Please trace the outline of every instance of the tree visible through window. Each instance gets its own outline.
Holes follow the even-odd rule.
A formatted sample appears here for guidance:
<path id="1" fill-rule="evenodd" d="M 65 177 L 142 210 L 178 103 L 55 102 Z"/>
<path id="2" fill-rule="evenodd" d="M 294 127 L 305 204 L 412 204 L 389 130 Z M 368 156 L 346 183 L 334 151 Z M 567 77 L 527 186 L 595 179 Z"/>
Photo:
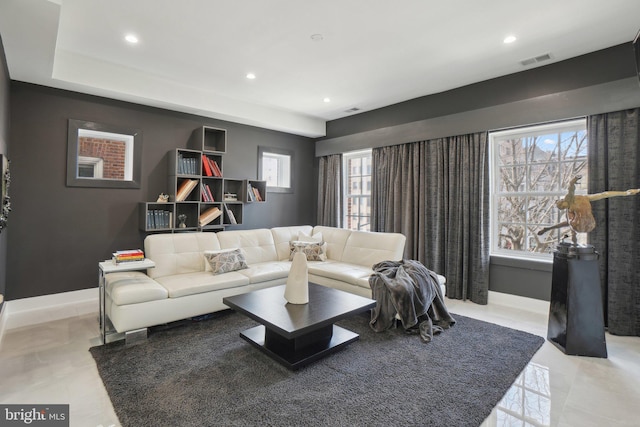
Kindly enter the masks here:
<path id="1" fill-rule="evenodd" d="M 356 152 L 344 153 L 343 157 L 345 184 L 344 195 L 344 228 L 355 230 L 370 231 L 371 203 L 371 184 L 372 156 L 370 150 Z"/>
<path id="2" fill-rule="evenodd" d="M 541 236 L 537 234 L 540 229 L 561 222 L 564 213 L 556 207 L 555 202 L 566 194 L 569 183 L 577 174 L 583 176 L 576 189 L 576 194 L 587 194 L 587 136 L 585 119 L 566 122 L 536 126 L 492 133 L 490 137 L 492 154 L 492 197 L 491 201 L 492 227 L 492 253 L 519 256 L 541 257 L 552 252 L 556 243 L 563 239 L 565 230 L 555 230 Z M 582 240 L 587 238 L 583 235 L 578 235 Z"/>

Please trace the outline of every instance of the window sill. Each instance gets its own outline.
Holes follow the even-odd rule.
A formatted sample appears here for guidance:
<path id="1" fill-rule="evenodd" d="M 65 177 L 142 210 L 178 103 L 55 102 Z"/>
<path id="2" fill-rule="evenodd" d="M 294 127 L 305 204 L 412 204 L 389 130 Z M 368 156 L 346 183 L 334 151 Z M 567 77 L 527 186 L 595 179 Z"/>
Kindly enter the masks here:
<path id="1" fill-rule="evenodd" d="M 553 259 L 538 259 L 540 260 L 529 259 L 499 255 L 490 255 L 490 264 L 494 265 L 540 271 L 552 272 L 553 264 Z"/>

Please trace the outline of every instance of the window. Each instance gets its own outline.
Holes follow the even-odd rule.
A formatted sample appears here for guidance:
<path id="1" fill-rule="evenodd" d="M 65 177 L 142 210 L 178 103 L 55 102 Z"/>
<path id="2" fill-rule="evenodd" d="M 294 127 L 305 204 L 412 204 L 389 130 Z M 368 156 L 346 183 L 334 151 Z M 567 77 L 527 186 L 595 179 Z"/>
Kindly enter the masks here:
<path id="1" fill-rule="evenodd" d="M 293 192 L 293 178 L 292 174 L 293 152 L 288 150 L 264 147 L 259 147 L 259 157 L 258 162 L 259 168 L 258 175 L 260 179 L 266 181 L 267 190 L 271 192 L 278 192 L 289 193 Z"/>
<path id="2" fill-rule="evenodd" d="M 371 203 L 371 185 L 372 157 L 371 150 L 362 151 L 347 153 L 343 154 L 343 164 L 345 181 L 344 186 L 344 228 L 353 230 L 370 231 Z"/>
<path id="3" fill-rule="evenodd" d="M 577 175 L 583 176 L 576 186 L 576 194 L 587 194 L 587 136 L 585 119 L 570 121 L 490 133 L 492 195 L 491 200 L 491 246 L 493 255 L 504 255 L 528 258 L 549 258 L 555 246 L 564 236 L 568 229 L 556 229 L 539 236 L 537 232 L 542 228 L 562 222 L 565 214 L 556 207 L 555 202 L 566 194 L 570 180 Z M 578 234 L 578 238 L 585 244 L 587 237 L 583 234 Z"/>
<path id="4" fill-rule="evenodd" d="M 83 178 L 95 178 L 102 179 L 103 177 L 104 162 L 101 158 L 82 156 L 78 156 L 78 177 Z"/>

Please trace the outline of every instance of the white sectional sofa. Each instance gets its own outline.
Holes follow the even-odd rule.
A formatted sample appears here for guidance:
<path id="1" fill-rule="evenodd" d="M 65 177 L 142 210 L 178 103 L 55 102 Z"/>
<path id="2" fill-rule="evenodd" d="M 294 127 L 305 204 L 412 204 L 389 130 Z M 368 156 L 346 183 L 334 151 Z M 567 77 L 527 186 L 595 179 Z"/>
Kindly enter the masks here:
<path id="1" fill-rule="evenodd" d="M 146 257 L 154 261 L 156 266 L 144 272 L 123 272 L 107 274 L 105 278 L 105 312 L 118 333 L 126 332 L 228 309 L 221 301 L 224 297 L 286 283 L 290 266 L 290 241 L 297 240 L 300 232 L 306 235 L 321 235 L 326 245 L 326 261 L 308 261 L 309 281 L 371 298 L 368 279 L 373 265 L 383 260 L 402 260 L 406 238 L 402 234 L 353 231 L 323 226 L 297 226 L 265 229 L 223 231 L 218 233 L 198 232 L 148 235 L 144 243 Z M 245 256 L 248 268 L 214 275 L 204 255 L 205 251 L 240 248 Z"/>

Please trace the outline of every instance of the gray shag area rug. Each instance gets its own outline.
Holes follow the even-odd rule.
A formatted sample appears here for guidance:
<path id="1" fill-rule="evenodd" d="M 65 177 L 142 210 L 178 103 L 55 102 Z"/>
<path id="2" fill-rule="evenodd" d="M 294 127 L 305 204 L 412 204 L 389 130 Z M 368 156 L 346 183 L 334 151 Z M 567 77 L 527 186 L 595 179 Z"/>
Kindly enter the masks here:
<path id="1" fill-rule="evenodd" d="M 226 312 L 211 319 L 151 332 L 146 342 L 127 346 L 118 342 L 90 349 L 122 426 L 475 426 L 479 426 L 501 399 L 544 341 L 542 337 L 454 314 L 457 324 L 425 344 L 418 335 L 408 335 L 400 328 L 376 334 L 368 325 L 369 317 L 363 314 L 337 323 L 341 326 L 359 333 L 361 339 L 338 352 L 296 371 L 289 371 L 239 337 L 239 332 L 258 324 L 236 312 Z"/>

